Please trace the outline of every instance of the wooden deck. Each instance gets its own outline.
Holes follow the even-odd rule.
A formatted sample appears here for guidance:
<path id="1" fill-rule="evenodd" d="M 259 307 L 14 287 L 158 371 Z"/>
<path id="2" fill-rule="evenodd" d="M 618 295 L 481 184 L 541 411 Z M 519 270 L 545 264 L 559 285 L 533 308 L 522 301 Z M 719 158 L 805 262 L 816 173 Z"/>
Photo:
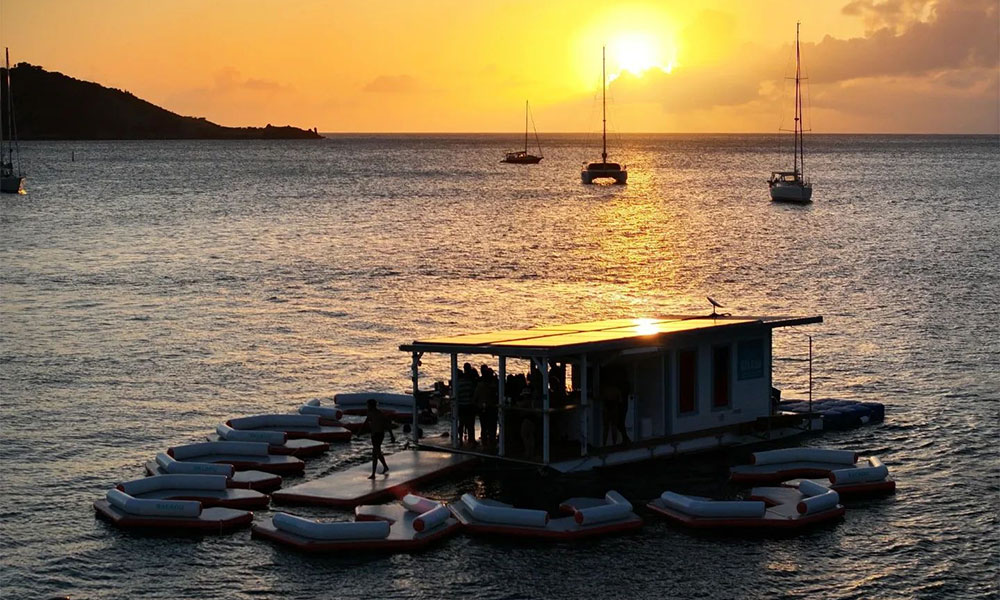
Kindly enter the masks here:
<path id="1" fill-rule="evenodd" d="M 368 478 L 371 473 L 371 463 L 367 462 L 322 478 L 277 491 L 272 494 L 272 500 L 278 504 L 289 504 L 344 507 L 349 508 L 363 504 L 398 498 L 413 490 L 417 484 L 442 477 L 460 469 L 471 467 L 477 457 L 453 453 L 422 451 L 402 451 L 385 457 L 391 471 L 385 475 L 379 473 L 374 480 Z"/>

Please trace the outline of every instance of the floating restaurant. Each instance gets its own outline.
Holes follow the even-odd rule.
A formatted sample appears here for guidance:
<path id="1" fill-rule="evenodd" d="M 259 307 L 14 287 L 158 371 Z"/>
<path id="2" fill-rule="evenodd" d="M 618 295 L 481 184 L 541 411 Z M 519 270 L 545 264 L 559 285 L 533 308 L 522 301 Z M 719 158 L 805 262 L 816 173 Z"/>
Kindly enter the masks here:
<path id="1" fill-rule="evenodd" d="M 485 455 L 499 460 L 543 466 L 566 473 L 724 447 L 768 441 L 800 434 L 814 425 L 813 414 L 780 412 L 772 380 L 772 331 L 777 328 L 822 323 L 822 316 L 732 316 L 713 313 L 709 315 L 609 320 L 430 338 L 399 346 L 412 356 L 411 368 L 414 397 L 419 395 L 421 358 L 430 353 L 450 356 L 452 386 L 451 436 L 419 439 L 414 409 L 413 439 L 421 448 Z M 455 382 L 462 376 L 459 362 L 467 357 L 478 362 L 488 360 L 496 365 L 498 435 L 495 449 L 461 444 L 459 404 L 454 399 Z M 529 384 L 516 398 L 509 392 L 509 374 L 526 371 Z"/>

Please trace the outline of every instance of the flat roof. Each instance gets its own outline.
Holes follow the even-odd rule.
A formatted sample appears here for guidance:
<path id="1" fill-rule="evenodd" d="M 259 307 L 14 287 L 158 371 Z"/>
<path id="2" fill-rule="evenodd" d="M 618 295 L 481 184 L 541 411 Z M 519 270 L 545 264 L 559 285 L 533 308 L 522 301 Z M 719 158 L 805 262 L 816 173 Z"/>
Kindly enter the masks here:
<path id="1" fill-rule="evenodd" d="M 400 350 L 414 352 L 481 354 L 512 356 L 558 356 L 661 345 L 670 337 L 697 332 L 727 330 L 757 326 L 769 328 L 821 323 L 822 316 L 743 316 L 670 315 L 656 318 L 617 319 L 543 326 L 529 328 L 428 338 L 399 346 Z"/>

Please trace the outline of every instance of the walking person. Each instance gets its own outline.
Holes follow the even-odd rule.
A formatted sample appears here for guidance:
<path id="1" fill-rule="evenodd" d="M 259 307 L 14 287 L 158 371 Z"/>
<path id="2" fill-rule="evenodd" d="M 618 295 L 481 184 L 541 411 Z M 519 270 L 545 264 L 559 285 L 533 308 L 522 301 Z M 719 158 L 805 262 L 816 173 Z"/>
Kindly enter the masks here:
<path id="1" fill-rule="evenodd" d="M 388 474 L 389 469 L 381 448 L 386 432 L 388 434 L 392 443 L 396 442 L 392 427 L 391 419 L 377 407 L 377 401 L 371 397 L 367 402 L 367 416 L 360 429 L 361 433 L 367 429 L 371 431 L 372 454 L 372 473 L 367 479 L 375 479 L 378 461 L 384 466 L 383 474 Z"/>

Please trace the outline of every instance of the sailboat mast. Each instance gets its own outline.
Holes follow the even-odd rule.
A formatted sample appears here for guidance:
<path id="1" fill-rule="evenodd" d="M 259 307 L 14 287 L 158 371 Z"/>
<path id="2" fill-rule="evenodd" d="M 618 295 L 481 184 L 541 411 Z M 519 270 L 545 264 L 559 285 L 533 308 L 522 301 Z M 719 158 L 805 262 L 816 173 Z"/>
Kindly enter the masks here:
<path id="1" fill-rule="evenodd" d="M 527 155 L 528 141 L 528 102 L 526 99 L 525 118 L 525 128 L 524 147 L 524 151 Z"/>
<path id="2" fill-rule="evenodd" d="M 606 47 L 602 46 L 602 162 L 606 162 L 607 155 L 606 148 Z"/>
<path id="3" fill-rule="evenodd" d="M 6 129 L 7 133 L 12 136 L 12 109 L 10 87 L 11 81 L 10 76 L 9 53 L 9 48 L 5 48 L 5 80 L 7 87 L 7 119 L 8 121 Z M 7 142 L 7 161 L 11 163 L 12 141 L 8 143 L 4 134 L 4 128 L 3 119 L 0 117 L 0 161 L 4 161 L 4 143 Z"/>
<path id="4" fill-rule="evenodd" d="M 799 31 L 800 23 L 797 22 L 796 29 L 796 64 L 795 87 L 795 116 L 794 120 L 795 124 L 794 139 L 795 144 L 794 165 L 794 171 L 797 176 L 800 172 L 799 168 L 802 139 L 801 100 L 800 85 L 801 74 L 799 40 Z"/>

